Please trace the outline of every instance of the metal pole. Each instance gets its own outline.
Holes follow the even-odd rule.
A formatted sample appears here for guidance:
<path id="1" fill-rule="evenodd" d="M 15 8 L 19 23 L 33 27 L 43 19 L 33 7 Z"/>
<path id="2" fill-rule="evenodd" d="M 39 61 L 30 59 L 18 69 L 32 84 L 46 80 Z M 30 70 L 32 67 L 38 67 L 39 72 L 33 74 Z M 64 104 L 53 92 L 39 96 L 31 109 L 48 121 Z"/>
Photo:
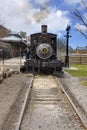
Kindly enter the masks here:
<path id="1" fill-rule="evenodd" d="M 66 31 L 67 32 L 65 36 L 66 38 L 66 50 L 65 63 L 65 67 L 69 67 L 69 37 L 72 37 L 69 35 L 70 27 L 71 26 L 67 26 Z"/>
<path id="2" fill-rule="evenodd" d="M 4 49 L 2 49 L 2 53 L 3 63 L 4 66 Z"/>

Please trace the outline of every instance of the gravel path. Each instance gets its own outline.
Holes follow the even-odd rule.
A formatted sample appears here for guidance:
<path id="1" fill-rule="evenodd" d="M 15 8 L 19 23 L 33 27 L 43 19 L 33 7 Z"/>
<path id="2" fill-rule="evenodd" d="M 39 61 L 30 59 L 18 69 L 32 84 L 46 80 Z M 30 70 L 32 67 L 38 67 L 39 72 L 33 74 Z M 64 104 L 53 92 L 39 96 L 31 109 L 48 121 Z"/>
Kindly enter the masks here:
<path id="1" fill-rule="evenodd" d="M 66 72 L 65 72 L 63 77 L 61 78 L 60 79 L 61 84 L 71 92 L 79 103 L 83 108 L 87 114 L 87 87 L 86 86 L 82 86 L 80 83 L 80 80 L 85 79 L 83 80 L 87 80 L 87 77 L 77 78 L 79 77 L 74 77 L 69 74 Z"/>
<path id="2" fill-rule="evenodd" d="M 71 75 L 66 72 L 65 72 L 62 78 L 60 78 L 60 82 L 64 88 L 67 92 L 73 102 L 78 110 L 81 117 L 83 121 L 86 128 L 87 128 L 87 87 L 80 84 L 80 81 L 83 80 L 87 80 L 87 77 L 79 77 L 81 78 L 71 76 Z"/>
<path id="3" fill-rule="evenodd" d="M 2 127 L 7 118 L 8 114 L 12 109 L 14 107 L 12 107 L 14 103 L 22 89 L 24 86 L 26 89 L 26 84 L 29 79 L 29 77 L 27 75 L 23 74 L 19 73 L 21 74 L 14 74 L 10 77 L 6 79 L 4 79 L 2 83 L 0 85 L 0 130 L 1 130 Z"/>

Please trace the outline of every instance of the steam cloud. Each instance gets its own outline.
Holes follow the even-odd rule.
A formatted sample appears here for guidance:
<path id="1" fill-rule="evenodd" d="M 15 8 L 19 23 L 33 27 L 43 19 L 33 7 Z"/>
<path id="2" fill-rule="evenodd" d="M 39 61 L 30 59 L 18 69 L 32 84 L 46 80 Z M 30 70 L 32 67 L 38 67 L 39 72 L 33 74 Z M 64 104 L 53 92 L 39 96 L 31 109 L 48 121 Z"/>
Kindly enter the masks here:
<path id="1" fill-rule="evenodd" d="M 46 18 L 50 12 L 50 8 L 51 9 L 49 5 L 49 0 L 45 0 L 41 1 L 40 0 L 36 0 L 34 4 L 35 5 L 33 8 L 33 5 L 31 1 L 27 0 L 28 1 L 23 2 L 23 5 L 21 7 L 23 13 L 26 20 L 26 22 L 35 23 L 36 22 L 37 23 L 41 22 L 44 18 Z"/>
<path id="2" fill-rule="evenodd" d="M 48 26 L 48 31 L 53 33 L 57 33 L 62 30 L 65 30 L 66 26 L 66 25 L 70 23 L 70 19 L 67 17 L 68 13 L 68 11 L 63 11 L 58 9 L 51 4 L 50 0 L 7 0 L 9 1 L 5 0 L 2 3 L 2 0 L 0 0 L 0 2 L 3 4 L 0 4 L 0 16 L 2 21 L 4 21 L 6 27 L 14 31 L 20 32 L 22 30 L 30 34 L 40 31 L 40 25 L 43 24 L 47 24 Z"/>

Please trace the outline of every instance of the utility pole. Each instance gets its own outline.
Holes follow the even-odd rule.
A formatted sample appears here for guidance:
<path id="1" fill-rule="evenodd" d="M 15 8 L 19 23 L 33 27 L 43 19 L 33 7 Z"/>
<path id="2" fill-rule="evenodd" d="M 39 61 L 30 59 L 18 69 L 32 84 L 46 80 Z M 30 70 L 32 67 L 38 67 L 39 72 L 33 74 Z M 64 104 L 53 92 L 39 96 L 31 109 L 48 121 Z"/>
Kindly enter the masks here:
<path id="1" fill-rule="evenodd" d="M 66 29 L 66 33 L 65 38 L 66 36 L 66 50 L 65 63 L 65 67 L 69 67 L 69 37 L 73 37 L 69 35 L 69 30 L 70 32 L 71 27 L 68 25 Z"/>

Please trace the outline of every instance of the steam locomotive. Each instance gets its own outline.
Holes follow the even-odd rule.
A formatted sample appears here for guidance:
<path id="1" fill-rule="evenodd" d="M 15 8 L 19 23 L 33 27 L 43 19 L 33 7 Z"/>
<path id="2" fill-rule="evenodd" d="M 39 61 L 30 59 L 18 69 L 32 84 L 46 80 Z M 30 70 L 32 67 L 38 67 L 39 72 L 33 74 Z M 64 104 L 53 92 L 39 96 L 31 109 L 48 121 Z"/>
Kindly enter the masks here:
<path id="1" fill-rule="evenodd" d="M 21 71 L 25 70 L 24 69 L 24 67 L 26 72 L 32 71 L 40 73 L 46 73 L 61 72 L 62 70 L 63 65 L 62 61 L 57 59 L 57 36 L 56 34 L 48 33 L 47 30 L 47 25 L 42 25 L 41 28 L 41 33 L 37 33 L 33 34 L 30 35 L 30 39 L 29 54 L 29 59 L 26 60 L 24 64 L 25 65 L 21 67 Z"/>

